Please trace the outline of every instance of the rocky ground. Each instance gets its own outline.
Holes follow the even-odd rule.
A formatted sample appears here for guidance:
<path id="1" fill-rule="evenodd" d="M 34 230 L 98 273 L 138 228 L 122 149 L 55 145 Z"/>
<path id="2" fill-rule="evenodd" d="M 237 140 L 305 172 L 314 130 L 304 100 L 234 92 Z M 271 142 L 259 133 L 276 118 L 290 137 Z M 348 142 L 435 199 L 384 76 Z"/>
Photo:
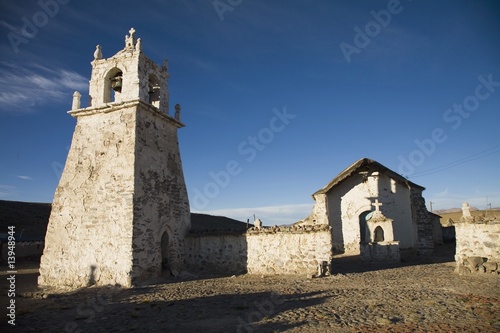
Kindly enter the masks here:
<path id="1" fill-rule="evenodd" d="M 54 294 L 35 290 L 37 267 L 28 267 L 19 271 L 16 289 L 25 297 L 18 297 L 16 303 L 16 327 L 11 327 L 2 322 L 10 331 L 19 332 L 307 332 L 500 332 L 500 276 L 490 274 L 458 275 L 453 273 L 454 263 L 445 258 L 436 256 L 431 260 L 416 260 L 395 265 L 367 264 L 338 261 L 333 276 L 309 279 L 304 276 L 278 276 L 266 277 L 247 275 L 228 277 L 202 277 L 191 280 L 164 279 L 155 283 L 131 289 L 103 288 L 88 288 L 70 293 Z M 2 304 L 7 304 L 5 287 L 2 291 Z"/>

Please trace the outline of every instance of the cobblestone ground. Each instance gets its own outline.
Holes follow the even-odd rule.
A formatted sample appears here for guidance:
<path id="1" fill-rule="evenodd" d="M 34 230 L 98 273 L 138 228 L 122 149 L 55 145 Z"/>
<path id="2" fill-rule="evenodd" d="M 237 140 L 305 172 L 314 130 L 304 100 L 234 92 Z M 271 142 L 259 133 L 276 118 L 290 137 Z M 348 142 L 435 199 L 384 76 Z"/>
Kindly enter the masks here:
<path id="1" fill-rule="evenodd" d="M 244 332 L 500 332 L 500 275 L 485 274 L 459 276 L 453 273 L 454 263 L 412 262 L 395 266 L 368 264 L 346 264 L 339 269 L 339 273 L 329 277 L 309 279 L 304 276 L 280 276 L 266 277 L 247 275 L 213 278 L 207 277 L 189 281 L 166 279 L 160 283 L 131 289 L 107 288 L 88 288 L 71 293 L 61 294 L 44 293 L 33 289 L 37 270 L 25 270 L 28 276 L 18 278 L 18 291 L 25 295 L 17 300 L 16 328 L 6 327 L 14 332 Z"/>

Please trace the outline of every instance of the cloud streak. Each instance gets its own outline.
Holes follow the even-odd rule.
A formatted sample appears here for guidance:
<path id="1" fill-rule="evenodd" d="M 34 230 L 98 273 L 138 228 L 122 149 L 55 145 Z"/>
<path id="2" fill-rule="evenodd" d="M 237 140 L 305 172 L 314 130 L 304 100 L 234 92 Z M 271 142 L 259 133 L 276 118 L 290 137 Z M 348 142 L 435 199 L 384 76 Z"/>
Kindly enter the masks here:
<path id="1" fill-rule="evenodd" d="M 88 79 L 74 72 L 59 68 L 55 69 L 49 68 L 35 64 L 27 65 L 22 67 L 10 62 L 2 62 L 0 66 L 0 111 L 19 111 L 29 109 L 34 107 L 52 102 L 58 102 L 70 97 L 72 90 L 77 90 L 84 91 L 88 89 Z"/>

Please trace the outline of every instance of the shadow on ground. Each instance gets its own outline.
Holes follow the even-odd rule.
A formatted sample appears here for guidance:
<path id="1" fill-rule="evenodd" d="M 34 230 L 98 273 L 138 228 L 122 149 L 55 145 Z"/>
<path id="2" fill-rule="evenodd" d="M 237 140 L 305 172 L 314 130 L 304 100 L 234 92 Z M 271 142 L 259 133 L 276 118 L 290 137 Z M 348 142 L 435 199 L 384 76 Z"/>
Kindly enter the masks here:
<path id="1" fill-rule="evenodd" d="M 411 266 L 441 263 L 454 262 L 455 248 L 455 243 L 446 243 L 442 245 L 436 245 L 432 255 L 424 256 L 418 256 L 408 253 L 402 253 L 402 258 L 401 262 L 395 263 L 371 262 L 366 262 L 362 261 L 360 256 L 336 256 L 332 261 L 332 274 L 337 274 L 360 273 L 379 270 L 392 269 Z"/>
<path id="2" fill-rule="evenodd" d="M 102 288 L 88 288 L 69 294 L 52 295 L 46 299 L 31 300 L 44 305 L 33 307 L 33 311 L 24 311 L 18 316 L 16 328 L 17 332 L 118 332 L 122 331 L 155 332 L 266 332 L 282 331 L 301 326 L 307 322 L 301 321 L 291 324 L 283 318 L 275 318 L 284 312 L 298 308 L 306 309 L 324 302 L 327 296 L 320 292 L 310 292 L 284 296 L 271 292 L 260 292 L 240 294 L 236 292 L 224 294 L 202 295 L 196 297 L 177 300 L 169 300 L 170 289 L 163 291 L 154 286 L 147 286 L 130 289 Z M 179 282 L 176 291 L 182 293 L 183 283 Z"/>

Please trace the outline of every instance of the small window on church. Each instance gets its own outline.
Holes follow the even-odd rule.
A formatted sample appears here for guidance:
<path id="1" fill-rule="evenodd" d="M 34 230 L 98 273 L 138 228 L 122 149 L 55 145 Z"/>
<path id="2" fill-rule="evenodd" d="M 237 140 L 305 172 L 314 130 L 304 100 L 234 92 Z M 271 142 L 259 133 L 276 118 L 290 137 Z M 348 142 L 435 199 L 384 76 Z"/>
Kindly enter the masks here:
<path id="1" fill-rule="evenodd" d="M 396 193 L 396 185 L 397 185 L 395 180 L 393 179 L 391 179 L 391 191 L 392 193 Z"/>
<path id="2" fill-rule="evenodd" d="M 374 242 L 383 242 L 384 240 L 384 232 L 382 228 L 383 227 L 377 226 L 374 231 Z"/>
<path id="3" fill-rule="evenodd" d="M 148 90 L 149 98 L 149 103 L 158 108 L 159 108 L 160 104 L 160 85 L 158 80 L 155 76 L 151 74 L 149 77 L 149 86 L 148 84 L 149 92 Z"/>

